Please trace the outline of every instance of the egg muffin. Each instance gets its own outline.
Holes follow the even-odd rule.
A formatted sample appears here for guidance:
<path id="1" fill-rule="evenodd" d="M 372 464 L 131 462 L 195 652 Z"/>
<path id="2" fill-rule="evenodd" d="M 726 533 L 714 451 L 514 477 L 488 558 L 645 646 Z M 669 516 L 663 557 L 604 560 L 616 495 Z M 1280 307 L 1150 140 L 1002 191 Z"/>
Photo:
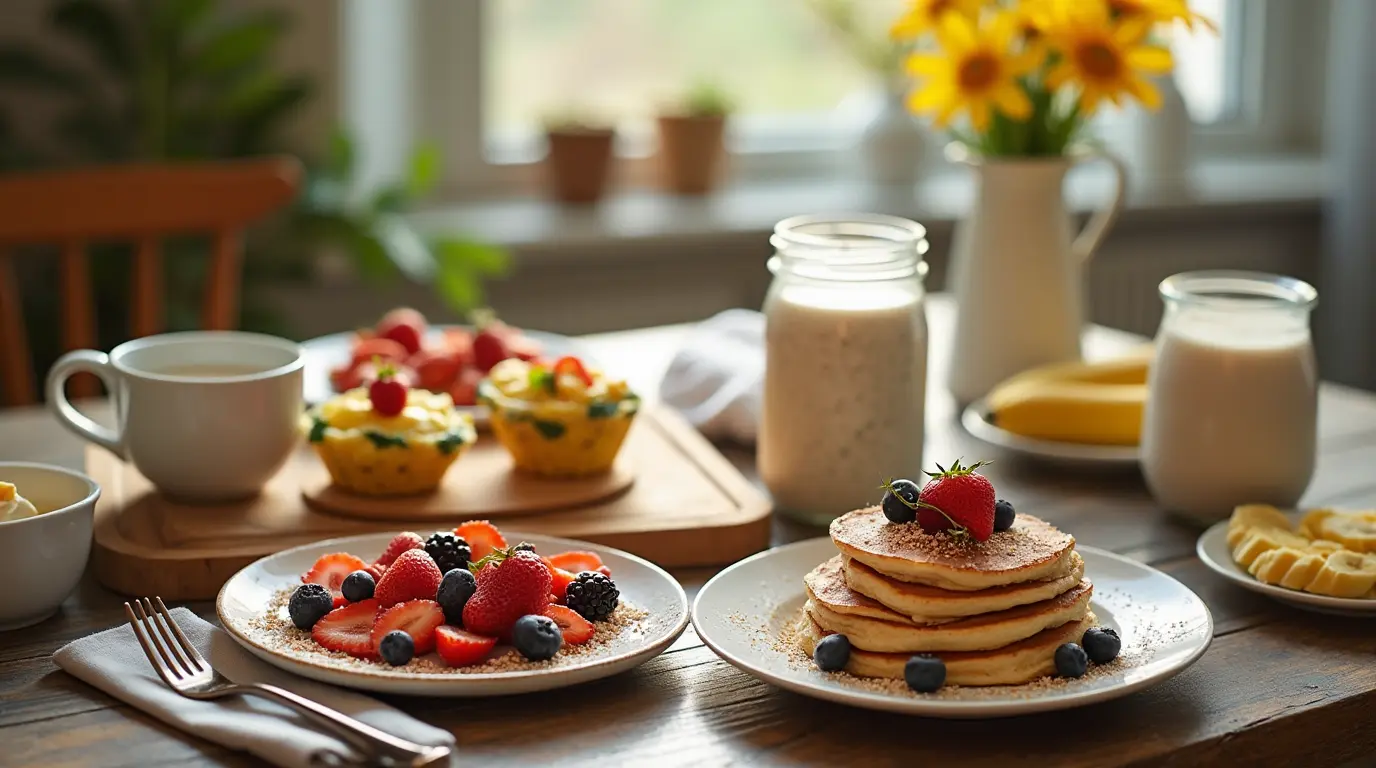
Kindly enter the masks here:
<path id="1" fill-rule="evenodd" d="M 358 387 L 336 396 L 305 413 L 302 428 L 328 470 L 335 484 L 353 493 L 370 496 L 396 496 L 428 493 L 437 489 L 446 471 L 477 439 L 472 417 L 455 410 L 450 395 L 406 388 L 394 381 L 375 382 L 371 388 Z"/>
<path id="2" fill-rule="evenodd" d="M 479 402 L 491 409 L 491 430 L 508 452 L 519 470 L 550 477 L 581 477 L 610 470 L 640 405 L 640 398 L 630 391 L 625 381 L 607 378 L 601 371 L 586 366 L 578 358 L 566 357 L 549 366 L 510 358 L 494 366 L 478 389 Z"/>

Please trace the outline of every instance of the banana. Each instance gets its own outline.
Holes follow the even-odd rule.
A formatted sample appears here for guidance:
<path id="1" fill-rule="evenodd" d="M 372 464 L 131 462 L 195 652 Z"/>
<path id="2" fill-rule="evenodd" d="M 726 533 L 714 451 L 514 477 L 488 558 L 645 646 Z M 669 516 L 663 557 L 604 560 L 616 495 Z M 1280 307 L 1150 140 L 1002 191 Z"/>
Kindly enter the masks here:
<path id="1" fill-rule="evenodd" d="M 1342 598 L 1355 598 L 1362 597 L 1376 587 L 1376 561 L 1355 552 L 1341 551 L 1329 554 L 1322 567 L 1304 588 L 1308 592 Z"/>
<path id="2" fill-rule="evenodd" d="M 1258 527 L 1250 529 L 1247 536 L 1232 550 L 1232 557 L 1237 564 L 1244 568 L 1250 568 L 1254 561 L 1265 552 L 1284 547 L 1302 551 L 1309 545 L 1309 540 L 1288 531 L 1277 528 Z"/>
<path id="3" fill-rule="evenodd" d="M 1227 532 L 1227 540 L 1230 548 L 1236 547 L 1247 534 L 1250 528 L 1263 527 L 1275 528 L 1287 531 L 1292 530 L 1291 522 L 1281 511 L 1269 505 L 1259 504 L 1249 504 L 1236 507 L 1229 520 Z"/>
<path id="4" fill-rule="evenodd" d="M 1309 511 L 1301 520 L 1296 529 L 1301 534 L 1314 539 L 1321 538 L 1318 532 L 1320 523 L 1325 519 L 1337 513 L 1333 509 L 1320 508 Z"/>
<path id="5" fill-rule="evenodd" d="M 1028 437 L 1065 442 L 1102 445 L 1138 445 L 1147 390 L 1145 383 L 1109 384 L 1079 381 L 1031 381 L 997 388 L 987 397 L 990 421 L 1007 431 Z"/>
<path id="6" fill-rule="evenodd" d="M 1249 573 L 1261 582 L 1296 589 L 1302 589 L 1309 584 L 1324 566 L 1325 560 L 1323 556 L 1312 554 L 1288 547 L 1282 547 L 1263 552 L 1248 568 Z"/>
<path id="7" fill-rule="evenodd" d="M 1334 514 L 1319 520 L 1316 532 L 1321 538 L 1341 543 L 1343 547 L 1358 553 L 1376 553 L 1376 521 L 1357 514 Z"/>
<path id="8" fill-rule="evenodd" d="M 1030 369 L 1015 375 L 1002 383 L 999 387 L 1014 387 L 1032 383 L 1074 382 L 1108 384 L 1146 384 L 1150 362 L 1154 355 L 1154 346 L 1148 343 L 1114 359 L 1096 362 L 1075 361 L 1049 364 Z"/>
<path id="9" fill-rule="evenodd" d="M 1310 541 L 1307 550 L 1312 553 L 1319 554 L 1326 556 L 1334 552 L 1343 551 L 1342 545 L 1336 542 L 1320 539 L 1315 539 Z"/>

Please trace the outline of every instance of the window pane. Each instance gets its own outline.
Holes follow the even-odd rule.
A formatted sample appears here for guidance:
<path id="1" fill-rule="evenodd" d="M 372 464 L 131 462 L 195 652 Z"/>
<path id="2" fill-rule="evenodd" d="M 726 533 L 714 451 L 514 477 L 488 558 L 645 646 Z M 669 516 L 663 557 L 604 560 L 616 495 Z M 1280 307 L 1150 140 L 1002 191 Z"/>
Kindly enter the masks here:
<path id="1" fill-rule="evenodd" d="M 836 42 L 805 0 L 492 0 L 486 3 L 485 129 L 490 143 L 506 144 L 536 131 L 550 115 L 585 114 L 611 120 L 630 132 L 645 131 L 658 105 L 671 102 L 699 82 L 713 82 L 733 99 L 740 114 L 750 117 L 782 117 L 829 112 L 848 96 L 869 87 L 876 81 Z M 855 4 L 877 35 L 883 35 L 903 0 L 861 0 Z"/>
<path id="2" fill-rule="evenodd" d="M 1215 34 L 1201 25 L 1196 25 L 1193 33 L 1178 24 L 1174 31 L 1172 49 L 1176 60 L 1175 78 L 1194 121 L 1200 124 L 1213 123 L 1230 116 L 1238 103 L 1237 92 L 1240 86 L 1227 65 L 1228 52 L 1225 45 L 1237 42 L 1240 37 L 1229 25 L 1235 25 L 1238 20 L 1235 14 L 1230 13 L 1234 4 L 1227 0 L 1191 0 L 1190 8 L 1217 23 L 1219 32 Z"/>

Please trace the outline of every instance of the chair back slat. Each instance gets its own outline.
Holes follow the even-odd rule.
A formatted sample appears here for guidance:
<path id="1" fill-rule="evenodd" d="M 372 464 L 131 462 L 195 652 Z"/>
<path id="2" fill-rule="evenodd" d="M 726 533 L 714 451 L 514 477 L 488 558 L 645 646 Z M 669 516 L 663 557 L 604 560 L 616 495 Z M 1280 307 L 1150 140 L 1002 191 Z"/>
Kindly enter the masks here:
<path id="1" fill-rule="evenodd" d="M 9 402 L 17 404 L 31 402 L 35 399 L 35 386 L 17 278 L 11 254 L 0 246 L 0 382 L 3 386 Z"/>
<path id="2" fill-rule="evenodd" d="M 248 225 L 289 203 L 303 176 L 300 163 L 290 156 L 176 165 L 132 165 L 0 176 L 0 362 L 5 404 L 20 405 L 35 402 L 35 381 L 15 273 L 8 246 L 52 243 L 61 244 L 62 341 L 67 349 L 96 346 L 95 307 L 85 244 L 108 241 L 135 241 L 130 328 L 135 337 L 160 332 L 166 327 L 161 239 L 174 235 L 211 235 L 212 242 L 203 313 L 205 329 L 232 329 L 238 324 L 243 234 Z M 79 376 L 72 379 L 73 394 L 94 394 L 98 389 L 95 379 Z"/>
<path id="3" fill-rule="evenodd" d="M 163 287 L 163 265 L 159 242 L 156 238 L 144 237 L 139 240 L 135 254 L 132 281 L 131 331 L 135 337 L 153 335 L 162 331 L 164 326 Z"/>

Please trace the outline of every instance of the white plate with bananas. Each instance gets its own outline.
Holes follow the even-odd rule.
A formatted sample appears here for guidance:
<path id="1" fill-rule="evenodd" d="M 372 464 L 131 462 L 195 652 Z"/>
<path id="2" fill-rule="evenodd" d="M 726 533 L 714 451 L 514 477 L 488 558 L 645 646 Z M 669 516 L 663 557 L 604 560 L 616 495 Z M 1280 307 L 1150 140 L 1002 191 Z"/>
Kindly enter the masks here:
<path id="1" fill-rule="evenodd" d="M 1213 571 L 1244 588 L 1303 609 L 1348 616 L 1376 617 L 1376 511 L 1346 512 L 1323 509 L 1288 514 L 1267 505 L 1246 505 L 1237 508 L 1230 519 L 1210 527 L 1197 541 L 1196 554 Z"/>
<path id="2" fill-rule="evenodd" d="M 1139 459 L 1139 440 L 1152 347 L 1147 345 L 1110 360 L 1095 362 L 1076 361 L 1050 364 L 1025 371 L 998 385 L 984 398 L 966 407 L 960 421 L 972 436 L 995 447 L 1044 460 L 1115 465 L 1135 465 Z"/>

